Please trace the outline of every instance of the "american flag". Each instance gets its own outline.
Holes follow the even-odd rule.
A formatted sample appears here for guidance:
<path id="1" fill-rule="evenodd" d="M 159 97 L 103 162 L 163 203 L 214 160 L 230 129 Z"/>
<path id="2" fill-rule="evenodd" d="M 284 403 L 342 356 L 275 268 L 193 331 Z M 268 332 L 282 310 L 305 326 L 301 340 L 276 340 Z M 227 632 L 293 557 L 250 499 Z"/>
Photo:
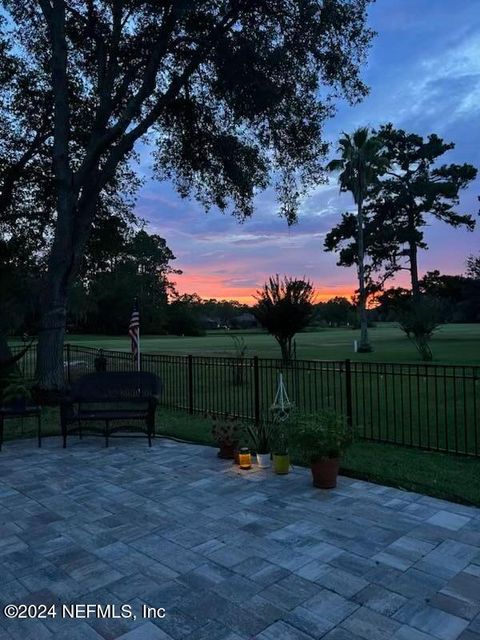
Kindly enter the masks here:
<path id="1" fill-rule="evenodd" d="M 135 302 L 130 321 L 128 333 L 129 333 L 131 340 L 131 349 L 133 357 L 136 358 L 138 357 L 139 349 L 139 333 L 140 327 L 138 305 L 136 300 Z"/>

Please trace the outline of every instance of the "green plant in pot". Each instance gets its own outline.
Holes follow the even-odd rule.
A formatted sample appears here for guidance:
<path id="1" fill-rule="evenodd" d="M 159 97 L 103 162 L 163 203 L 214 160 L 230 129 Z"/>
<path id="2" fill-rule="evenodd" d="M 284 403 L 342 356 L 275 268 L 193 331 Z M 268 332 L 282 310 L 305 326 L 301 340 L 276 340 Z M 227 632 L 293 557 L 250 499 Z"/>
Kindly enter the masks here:
<path id="1" fill-rule="evenodd" d="M 266 422 L 260 422 L 259 424 L 247 427 L 247 431 L 252 443 L 252 447 L 255 451 L 258 465 L 261 468 L 269 468 L 271 465 L 271 443 L 274 431 L 274 425 Z"/>
<path id="2" fill-rule="evenodd" d="M 273 460 L 275 473 L 282 475 L 288 474 L 290 467 L 290 457 L 288 447 L 288 439 L 286 430 L 283 424 L 277 424 L 273 446 Z"/>
<path id="3" fill-rule="evenodd" d="M 240 445 L 244 437 L 244 427 L 235 416 L 227 414 L 222 416 L 215 415 L 211 415 L 212 423 L 212 437 L 217 443 L 219 447 L 218 457 L 225 459 L 235 459 L 235 451 Z"/>
<path id="4" fill-rule="evenodd" d="M 295 444 L 305 461 L 310 463 L 314 486 L 319 488 L 328 489 L 336 487 L 341 456 L 353 440 L 353 433 L 344 416 L 332 410 L 326 409 L 314 414 L 297 414 L 291 422 L 292 434 Z"/>

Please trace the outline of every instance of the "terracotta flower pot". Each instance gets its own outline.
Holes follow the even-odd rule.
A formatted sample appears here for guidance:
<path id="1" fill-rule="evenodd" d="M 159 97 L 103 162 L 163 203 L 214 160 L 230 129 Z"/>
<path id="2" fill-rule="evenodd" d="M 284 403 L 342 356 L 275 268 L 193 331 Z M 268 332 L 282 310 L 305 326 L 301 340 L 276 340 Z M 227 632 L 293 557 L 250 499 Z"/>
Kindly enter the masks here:
<path id="1" fill-rule="evenodd" d="M 235 455 L 235 445 L 232 445 L 219 442 L 219 444 L 218 442 L 219 448 L 218 457 L 224 459 L 234 459 Z"/>
<path id="2" fill-rule="evenodd" d="M 290 458 L 289 454 L 277 454 L 273 454 L 274 467 L 275 473 L 281 475 L 289 473 L 290 465 Z"/>
<path id="3" fill-rule="evenodd" d="M 313 486 L 324 489 L 328 489 L 335 488 L 337 484 L 337 479 L 339 470 L 340 462 L 339 458 L 326 458 L 311 463 L 311 468 L 313 480 Z"/>

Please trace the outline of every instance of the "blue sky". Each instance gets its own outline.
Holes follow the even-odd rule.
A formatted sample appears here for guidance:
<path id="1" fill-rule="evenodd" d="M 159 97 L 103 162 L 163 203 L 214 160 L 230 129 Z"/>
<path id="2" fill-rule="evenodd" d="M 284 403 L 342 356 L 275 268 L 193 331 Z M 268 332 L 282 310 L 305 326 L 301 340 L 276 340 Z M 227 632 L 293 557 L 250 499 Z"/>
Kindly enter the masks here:
<path id="1" fill-rule="evenodd" d="M 335 156 L 335 143 L 342 131 L 350 131 L 361 125 L 377 126 L 390 120 L 396 126 L 423 135 L 435 132 L 457 146 L 444 157 L 446 162 L 468 162 L 480 168 L 479 115 L 480 111 L 480 2 L 476 0 L 378 0 L 369 10 L 369 25 L 378 32 L 363 70 L 363 78 L 370 88 L 370 95 L 359 105 L 338 104 L 337 115 L 325 124 L 325 138 L 332 143 L 331 156 Z M 177 281 L 180 291 L 196 292 L 203 297 L 226 297 L 247 300 L 269 275 L 276 273 L 310 277 L 322 297 L 347 294 L 355 288 L 355 270 L 336 267 L 336 255 L 323 252 L 323 237 L 352 203 L 348 195 L 339 196 L 336 181 L 320 186 L 303 201 L 298 224 L 290 228 L 278 216 L 274 195 L 269 189 L 257 197 L 255 217 L 241 225 L 233 219 L 213 211 L 207 214 L 193 201 L 181 200 L 168 183 L 159 183 L 149 179 L 148 154 L 142 153 L 142 167 L 147 179 L 137 202 L 137 213 L 148 220 L 150 230 L 163 236 L 177 257 L 176 266 L 185 272 Z M 459 212 L 476 214 L 479 227 L 474 233 L 453 229 L 431 219 L 425 235 L 431 250 L 420 254 L 420 272 L 438 268 L 443 272 L 462 273 L 466 255 L 480 250 L 480 221 L 478 217 L 480 186 L 478 179 L 462 196 Z"/>

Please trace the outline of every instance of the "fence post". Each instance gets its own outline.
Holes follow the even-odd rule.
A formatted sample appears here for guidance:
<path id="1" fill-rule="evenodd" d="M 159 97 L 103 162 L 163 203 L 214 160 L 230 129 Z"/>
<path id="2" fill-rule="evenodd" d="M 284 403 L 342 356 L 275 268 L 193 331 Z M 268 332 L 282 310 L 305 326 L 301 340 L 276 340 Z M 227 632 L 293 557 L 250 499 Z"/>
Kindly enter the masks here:
<path id="1" fill-rule="evenodd" d="M 188 355 L 188 399 L 189 413 L 192 414 L 194 413 L 193 392 L 193 359 L 192 355 Z"/>
<path id="2" fill-rule="evenodd" d="M 254 374 L 254 417 L 255 423 L 257 426 L 260 422 L 260 403 L 259 380 L 259 360 L 258 356 L 254 356 L 253 360 Z"/>
<path id="3" fill-rule="evenodd" d="M 66 344 L 67 366 L 67 381 L 70 386 L 71 383 L 71 371 L 70 364 L 71 360 L 70 345 L 69 343 Z"/>
<path id="4" fill-rule="evenodd" d="M 347 422 L 349 427 L 352 427 L 353 421 L 352 395 L 352 384 L 351 367 L 351 363 L 350 359 L 346 359 L 345 362 L 346 384 L 346 406 Z"/>

